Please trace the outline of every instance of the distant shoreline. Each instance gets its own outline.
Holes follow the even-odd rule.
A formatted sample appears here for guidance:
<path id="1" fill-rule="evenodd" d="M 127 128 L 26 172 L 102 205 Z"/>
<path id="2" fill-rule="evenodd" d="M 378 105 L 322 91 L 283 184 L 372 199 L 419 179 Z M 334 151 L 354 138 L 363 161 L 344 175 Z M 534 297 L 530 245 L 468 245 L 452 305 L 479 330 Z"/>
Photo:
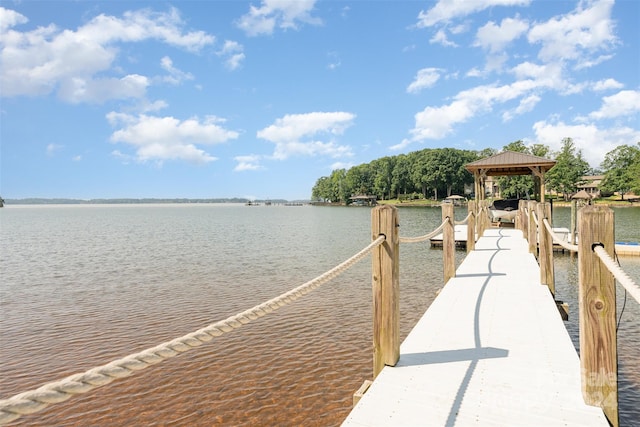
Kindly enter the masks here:
<path id="1" fill-rule="evenodd" d="M 308 200 L 262 199 L 232 198 L 212 198 L 208 199 L 188 198 L 128 198 L 106 199 L 79 199 L 57 198 L 25 198 L 23 199 L 4 199 L 4 206 L 11 205 L 65 205 L 134 204 L 245 204 L 249 202 L 259 204 L 290 204 L 294 203 L 309 204 L 321 206 L 345 206 L 344 204 L 322 203 L 315 203 Z M 390 200 L 380 200 L 377 204 L 387 204 L 399 207 L 439 207 L 442 202 L 430 200 L 400 201 L 396 199 Z M 605 205 L 613 207 L 640 207 L 640 202 L 636 199 L 632 202 L 625 200 L 596 200 L 594 204 L 601 205 Z M 553 206 L 567 207 L 572 204 L 569 202 L 554 200 Z"/>
<path id="2" fill-rule="evenodd" d="M 245 203 L 250 201 L 256 203 L 263 203 L 270 202 L 274 204 L 295 203 L 308 203 L 308 200 L 302 201 L 297 200 L 293 201 L 282 199 L 263 199 L 231 198 L 190 199 L 192 198 L 127 198 L 105 199 L 79 199 L 57 198 L 26 198 L 22 199 L 4 199 L 5 206 L 10 205 L 73 205 L 96 204 L 200 204 Z"/>

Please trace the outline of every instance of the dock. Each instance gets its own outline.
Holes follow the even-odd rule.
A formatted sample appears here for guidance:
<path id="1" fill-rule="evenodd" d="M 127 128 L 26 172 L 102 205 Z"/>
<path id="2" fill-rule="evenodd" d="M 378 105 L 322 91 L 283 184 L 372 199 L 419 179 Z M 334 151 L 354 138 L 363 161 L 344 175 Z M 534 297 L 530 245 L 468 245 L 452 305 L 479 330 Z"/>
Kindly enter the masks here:
<path id="1" fill-rule="evenodd" d="M 616 255 L 633 256 L 640 256 L 640 243 L 636 242 L 615 242 Z M 455 241 L 455 246 L 458 248 L 466 248 L 467 242 L 467 225 L 464 224 L 455 225 L 454 237 Z M 553 230 L 559 236 L 563 237 L 565 242 L 568 242 L 570 230 L 565 227 L 554 227 Z M 443 243 L 443 233 L 441 233 L 430 239 L 430 244 L 432 248 L 442 247 Z M 559 244 L 554 243 L 553 247 L 554 251 L 564 252 L 565 250 Z"/>
<path id="2" fill-rule="evenodd" d="M 455 246 L 459 248 L 466 248 L 467 240 L 467 224 L 460 224 L 455 226 L 454 233 Z M 431 247 L 443 247 L 443 233 L 441 233 L 430 239 Z"/>
<path id="3" fill-rule="evenodd" d="M 539 266 L 520 230 L 509 228 L 492 228 L 485 232 L 425 313 L 401 345 L 399 360 L 395 367 L 385 366 L 355 406 L 342 426 L 467 426 L 539 425 L 550 426 L 609 426 L 601 408 L 585 404 L 581 390 L 580 362 L 548 287 L 541 285 Z"/>

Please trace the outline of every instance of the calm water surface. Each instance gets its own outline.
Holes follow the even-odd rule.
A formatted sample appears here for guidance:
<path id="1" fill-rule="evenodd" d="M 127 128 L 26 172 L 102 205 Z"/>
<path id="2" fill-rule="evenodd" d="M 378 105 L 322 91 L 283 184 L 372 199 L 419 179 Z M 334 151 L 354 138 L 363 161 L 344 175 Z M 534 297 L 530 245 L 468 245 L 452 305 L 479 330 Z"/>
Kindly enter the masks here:
<path id="1" fill-rule="evenodd" d="M 315 277 L 353 255 L 370 242 L 370 209 L 344 208 L 219 205 L 84 205 L 80 206 L 8 206 L 0 211 L 1 245 L 0 330 L 0 398 L 5 398 L 173 339 L 273 298 Z M 339 425 L 350 411 L 353 392 L 372 375 L 370 261 L 368 257 L 347 272 L 298 301 L 192 351 L 95 390 L 16 421 L 15 425 L 44 426 L 135 425 L 209 426 L 214 425 Z M 425 243 L 401 245 L 401 331 L 403 339 L 432 301 L 442 284 L 442 253 Z M 640 310 L 634 300 L 629 300 L 621 317 L 619 339 L 621 420 L 625 426 L 640 419 Z M 440 224 L 440 209 L 402 208 L 400 212 L 401 236 L 423 235 Z M 573 314 L 577 308 L 577 259 L 556 254 L 557 297 L 569 302 Z M 640 209 L 616 209 L 617 240 L 640 241 Z M 622 266 L 639 283 L 640 258 L 621 258 Z M 555 209 L 555 225 L 568 225 L 568 210 Z M 572 316 L 566 327 L 577 345 L 577 316 Z M 619 291 L 619 312 L 624 293 Z M 459 263 L 465 252 L 457 251 Z"/>

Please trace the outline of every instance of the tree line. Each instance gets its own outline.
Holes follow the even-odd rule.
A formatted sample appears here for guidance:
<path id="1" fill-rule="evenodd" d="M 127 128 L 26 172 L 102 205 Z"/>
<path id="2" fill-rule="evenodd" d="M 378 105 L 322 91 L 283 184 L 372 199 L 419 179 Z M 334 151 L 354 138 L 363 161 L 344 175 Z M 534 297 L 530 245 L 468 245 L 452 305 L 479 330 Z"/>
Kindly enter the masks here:
<path id="1" fill-rule="evenodd" d="M 464 168 L 466 164 L 494 155 L 501 151 L 488 148 L 480 151 L 445 148 L 436 148 L 380 158 L 348 169 L 336 169 L 328 176 L 319 177 L 312 190 L 312 200 L 348 204 L 350 197 L 357 195 L 375 196 L 378 200 L 399 199 L 440 199 L 455 194 L 465 194 L 465 189 L 470 190 L 474 181 L 473 175 Z M 568 199 L 583 184 L 582 177 L 589 175 L 605 175 L 600 187 L 603 195 L 617 193 L 623 197 L 628 193 L 640 194 L 640 141 L 635 145 L 622 145 L 606 154 L 599 168 L 592 169 L 584 159 L 581 150 L 577 149 L 571 138 L 564 138 L 559 152 L 552 152 L 549 147 L 543 144 L 526 145 L 520 140 L 505 145 L 502 151 L 513 151 L 556 160 L 556 164 L 545 176 L 546 187 Z M 511 177 L 501 177 L 496 180 L 502 198 L 531 198 L 534 193 L 533 176 L 515 176 Z"/>

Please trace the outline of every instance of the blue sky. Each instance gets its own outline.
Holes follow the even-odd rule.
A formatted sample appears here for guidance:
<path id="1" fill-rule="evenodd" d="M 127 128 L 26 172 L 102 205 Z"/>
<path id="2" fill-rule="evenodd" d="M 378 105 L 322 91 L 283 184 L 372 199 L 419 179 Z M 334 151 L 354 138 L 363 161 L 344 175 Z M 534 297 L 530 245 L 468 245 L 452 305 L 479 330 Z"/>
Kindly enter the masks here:
<path id="1" fill-rule="evenodd" d="M 562 139 L 570 136 L 592 166 L 598 166 L 606 153 L 619 145 L 640 142 L 640 2 L 635 0 L 567 1 L 498 0 L 381 1 L 293 0 L 215 1 L 21 1 L 0 1 L 0 114 L 1 150 L 0 195 L 5 198 L 48 197 L 88 198 L 151 197 L 217 198 L 228 197 L 307 199 L 316 180 L 337 168 L 346 168 L 382 157 L 429 148 L 498 149 L 518 139 L 559 149 Z"/>

